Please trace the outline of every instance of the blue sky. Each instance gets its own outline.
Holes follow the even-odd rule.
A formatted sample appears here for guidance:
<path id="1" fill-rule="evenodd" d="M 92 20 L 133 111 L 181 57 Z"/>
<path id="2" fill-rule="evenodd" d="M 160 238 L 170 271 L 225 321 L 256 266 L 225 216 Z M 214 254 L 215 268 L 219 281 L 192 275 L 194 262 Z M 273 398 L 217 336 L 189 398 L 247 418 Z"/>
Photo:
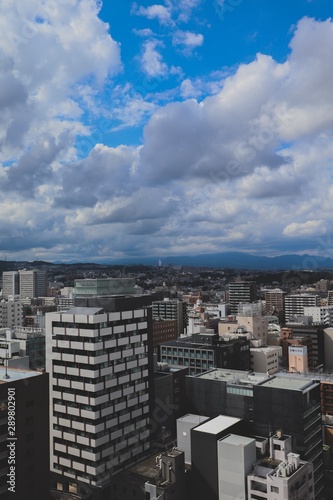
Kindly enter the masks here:
<path id="1" fill-rule="evenodd" d="M 291 253 L 317 253 L 328 256 L 332 238 L 332 230 L 333 80 L 333 4 L 328 0 L 185 0 L 102 2 L 94 0 L 29 0 L 23 4 L 18 0 L 5 0 L 0 7 L 0 28 L 6 36 L 0 37 L 0 143 L 0 254 L 10 259 L 81 260 L 99 261 L 116 258 L 211 253 L 236 250 L 265 255 Z"/>

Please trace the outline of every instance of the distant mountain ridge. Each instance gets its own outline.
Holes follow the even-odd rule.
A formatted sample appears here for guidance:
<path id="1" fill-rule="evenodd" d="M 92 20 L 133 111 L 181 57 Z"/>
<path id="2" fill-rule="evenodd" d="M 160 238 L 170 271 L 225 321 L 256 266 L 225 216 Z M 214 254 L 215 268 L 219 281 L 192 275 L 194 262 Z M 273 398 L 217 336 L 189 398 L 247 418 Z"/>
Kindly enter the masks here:
<path id="1" fill-rule="evenodd" d="M 107 259 L 99 261 L 75 260 L 65 262 L 57 260 L 53 262 L 41 261 L 35 261 L 31 262 L 25 261 L 0 261 L 0 271 L 29 266 L 39 267 L 46 266 L 84 266 L 87 270 L 89 267 L 108 266 L 141 265 L 158 266 L 160 260 L 163 267 L 169 264 L 176 266 L 223 268 L 246 270 L 269 271 L 275 271 L 296 270 L 294 271 L 308 270 L 333 269 L 333 258 L 306 254 L 301 255 L 295 254 L 289 254 L 272 257 L 254 255 L 243 252 L 221 252 L 223 253 L 205 254 L 188 256 L 146 257 L 131 257 L 119 259 Z"/>
<path id="2" fill-rule="evenodd" d="M 237 269 L 260 270 L 313 270 L 331 268 L 333 269 L 333 260 L 332 258 L 306 254 L 303 255 L 293 254 L 282 255 L 274 257 L 258 256 L 241 252 L 226 252 L 191 256 L 171 256 L 161 258 L 162 265 L 165 266 L 169 264 L 180 266 L 209 267 L 230 268 Z M 103 261 L 103 264 L 141 264 L 157 266 L 159 258 L 148 257 L 150 258 L 128 258 Z"/>

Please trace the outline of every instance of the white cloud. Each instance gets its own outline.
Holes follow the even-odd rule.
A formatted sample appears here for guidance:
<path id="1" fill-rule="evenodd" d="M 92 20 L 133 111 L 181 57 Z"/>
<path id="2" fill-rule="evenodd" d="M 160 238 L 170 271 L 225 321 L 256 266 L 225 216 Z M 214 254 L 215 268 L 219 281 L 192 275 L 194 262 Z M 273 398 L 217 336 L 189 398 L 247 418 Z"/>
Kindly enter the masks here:
<path id="1" fill-rule="evenodd" d="M 173 44 L 176 45 L 181 45 L 189 49 L 193 49 L 197 47 L 202 46 L 204 41 L 204 38 L 202 34 L 193 33 L 188 31 L 178 31 L 174 33 L 173 38 Z"/>
<path id="2" fill-rule="evenodd" d="M 157 49 L 159 47 L 163 47 L 163 44 L 155 40 L 151 40 L 144 43 L 143 52 L 141 56 L 141 65 L 142 69 L 148 76 L 153 78 L 158 77 L 164 77 L 168 72 L 168 68 L 167 63 L 163 62 L 163 58 L 161 54 Z"/>
<path id="3" fill-rule="evenodd" d="M 132 14 L 139 15 L 151 20 L 156 18 L 161 24 L 165 24 L 167 25 L 172 24 L 171 14 L 169 9 L 163 5 L 157 4 L 152 5 L 148 7 L 138 6 L 135 2 L 132 7 Z"/>
<path id="4" fill-rule="evenodd" d="M 285 227 L 283 234 L 287 236 L 295 236 L 299 237 L 306 236 L 318 236 L 322 234 L 325 234 L 327 229 L 324 223 L 324 221 L 320 220 L 309 220 L 303 223 L 292 223 Z"/>
<path id="5" fill-rule="evenodd" d="M 127 254 L 161 254 L 260 248 L 287 253 L 292 244 L 295 249 L 316 247 L 316 237 L 333 232 L 332 202 L 333 108 L 332 67 L 329 63 L 333 49 L 333 23 L 303 19 L 294 31 L 289 58 L 282 65 L 269 56 L 259 54 L 251 63 L 240 65 L 232 74 L 220 73 L 200 78 L 182 77 L 179 88 L 171 90 L 168 97 L 177 101 L 164 105 L 158 104 L 158 94 L 149 102 L 143 99 L 134 84 L 112 85 L 113 74 L 121 70 L 120 49 L 108 32 L 108 27 L 99 20 L 96 4 L 93 0 L 66 3 L 52 14 L 44 11 L 44 22 L 34 22 L 41 5 L 37 0 L 24 3 L 13 0 L 0 4 L 0 29 L 8 29 L 9 36 L 0 38 L 0 144 L 0 184 L 2 188 L 0 198 L 1 246 L 4 252 L 30 253 L 45 257 L 52 248 L 52 257 L 103 256 Z M 148 119 L 140 146 L 121 145 L 111 148 L 103 144 L 107 130 L 101 127 L 97 145 L 81 160 L 77 150 L 90 132 L 85 118 L 100 115 L 110 128 L 120 131 L 126 126 L 136 126 Z M 173 73 L 181 75 L 180 67 L 168 65 L 162 57 L 163 42 L 147 39 L 142 54 L 142 67 L 149 79 L 159 81 Z M 32 35 L 13 44 L 14 34 L 22 35 L 22 19 L 28 20 Z M 163 9 L 145 11 L 145 15 L 165 23 L 168 17 Z M 104 82 L 109 89 L 110 104 L 99 98 Z M 182 42 L 193 47 L 200 45 L 201 39 L 189 36 Z M 183 2 L 182 7 L 188 12 L 199 4 L 194 2 Z M 170 16 L 177 6 L 168 2 L 166 8 Z M 201 99 L 208 88 L 215 94 Z"/>

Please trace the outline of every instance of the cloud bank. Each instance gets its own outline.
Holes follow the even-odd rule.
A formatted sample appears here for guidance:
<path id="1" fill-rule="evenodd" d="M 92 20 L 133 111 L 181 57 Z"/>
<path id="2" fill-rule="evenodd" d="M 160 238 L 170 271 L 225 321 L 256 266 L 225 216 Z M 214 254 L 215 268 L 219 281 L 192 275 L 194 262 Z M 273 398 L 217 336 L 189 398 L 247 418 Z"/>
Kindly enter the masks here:
<path id="1" fill-rule="evenodd" d="M 272 254 L 288 252 L 292 249 L 305 252 L 318 251 L 317 239 L 328 237 L 332 231 L 333 90 L 332 85 L 333 22 L 302 18 L 294 29 L 287 60 L 280 64 L 270 56 L 258 53 L 253 61 L 240 65 L 230 74 L 222 75 L 214 92 L 202 96 L 199 82 L 182 76 L 173 101 L 166 104 L 156 98 L 154 106 L 141 99 L 133 101 L 128 98 L 129 86 L 119 90 L 114 109 L 130 123 L 131 111 L 145 121 L 140 144 L 108 146 L 101 135 L 97 144 L 82 157 L 77 140 L 91 135 L 90 119 L 94 116 L 104 116 L 106 112 L 100 97 L 107 87 L 117 90 L 114 80 L 123 70 L 120 45 L 111 37 L 109 26 L 100 21 L 98 4 L 94 0 L 58 1 L 51 12 L 39 1 L 5 0 L 0 7 L 0 29 L 9 35 L 0 39 L 0 186 L 0 252 L 21 258 L 96 260 L 124 256 L 187 254 L 233 250 Z M 197 2 L 187 0 L 166 8 L 156 4 L 146 9 L 134 4 L 133 14 L 165 25 L 187 20 Z M 153 41 L 150 30 L 141 36 L 144 49 L 141 60 L 149 76 L 164 76 L 170 69 L 160 56 L 161 42 Z M 174 44 L 194 48 L 205 42 L 201 35 L 183 30 L 175 35 Z"/>

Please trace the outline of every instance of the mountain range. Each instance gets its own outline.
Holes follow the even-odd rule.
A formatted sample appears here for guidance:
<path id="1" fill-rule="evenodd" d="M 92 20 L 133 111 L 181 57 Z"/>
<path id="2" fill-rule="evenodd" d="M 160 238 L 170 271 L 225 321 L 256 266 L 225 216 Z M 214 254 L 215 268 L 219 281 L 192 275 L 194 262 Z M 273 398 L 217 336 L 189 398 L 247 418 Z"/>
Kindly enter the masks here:
<path id="1" fill-rule="evenodd" d="M 306 270 L 333 269 L 333 259 L 329 257 L 325 257 L 314 255 L 302 254 L 304 255 L 292 254 L 282 255 L 273 257 L 259 256 L 241 252 L 226 252 L 222 253 L 206 254 L 191 256 L 172 256 L 160 258 L 162 266 L 166 266 L 169 264 L 176 266 L 188 266 L 203 267 L 226 268 L 256 270 Z M 115 265 L 138 264 L 158 266 L 159 257 L 148 257 L 146 258 L 128 258 L 103 261 L 103 264 Z"/>

